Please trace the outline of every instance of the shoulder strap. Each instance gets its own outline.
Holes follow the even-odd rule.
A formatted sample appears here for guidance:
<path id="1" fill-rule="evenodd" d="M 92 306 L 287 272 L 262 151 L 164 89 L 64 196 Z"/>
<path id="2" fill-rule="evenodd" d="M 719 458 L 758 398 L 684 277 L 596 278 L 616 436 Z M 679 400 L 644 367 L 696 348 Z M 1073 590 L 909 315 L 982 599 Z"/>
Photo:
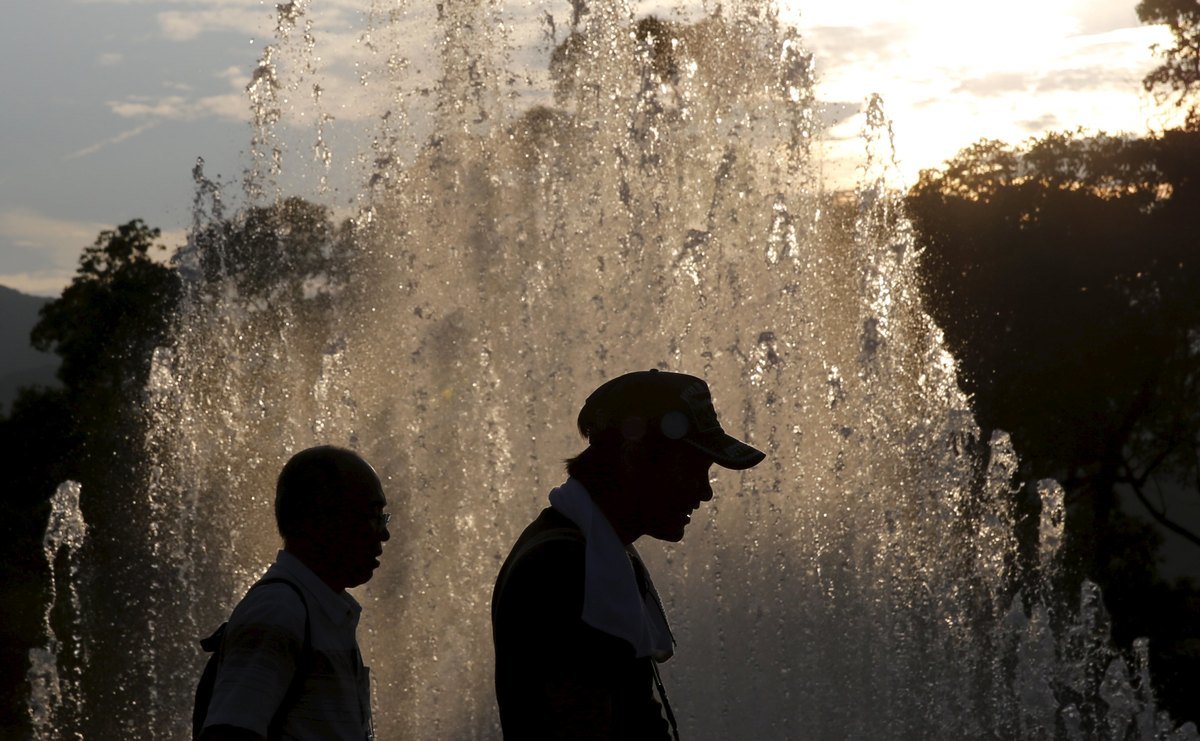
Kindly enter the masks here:
<path id="1" fill-rule="evenodd" d="M 649 660 L 651 664 L 655 686 L 662 701 L 662 706 L 673 735 L 674 741 L 680 741 L 679 733 L 676 719 L 666 694 L 665 686 L 662 681 L 657 663 L 652 657 Z"/>
<path id="2" fill-rule="evenodd" d="M 301 657 L 288 689 L 269 727 L 268 738 L 273 739 L 279 738 L 284 709 L 288 708 L 297 699 L 305 677 L 311 669 L 312 655 L 311 629 L 307 602 L 301 589 L 290 580 L 278 577 L 266 578 L 252 585 L 251 590 L 264 584 L 281 583 L 288 585 L 299 598 L 305 609 L 305 627 Z M 212 634 L 199 641 L 202 649 L 212 655 L 207 662 L 198 685 L 193 710 L 193 738 L 200 738 L 214 686 L 220 660 L 223 641 L 229 624 L 226 620 Z"/>
<path id="3" fill-rule="evenodd" d="M 304 607 L 305 613 L 304 635 L 301 655 L 294 674 L 287 690 L 269 725 L 267 739 L 272 740 L 282 738 L 282 727 L 286 712 L 298 699 L 303 687 L 304 681 L 313 665 L 311 630 L 311 624 L 307 601 L 300 587 L 290 580 L 282 577 L 273 577 L 260 580 L 251 589 L 268 584 L 279 583 L 286 584 L 299 598 Z"/>

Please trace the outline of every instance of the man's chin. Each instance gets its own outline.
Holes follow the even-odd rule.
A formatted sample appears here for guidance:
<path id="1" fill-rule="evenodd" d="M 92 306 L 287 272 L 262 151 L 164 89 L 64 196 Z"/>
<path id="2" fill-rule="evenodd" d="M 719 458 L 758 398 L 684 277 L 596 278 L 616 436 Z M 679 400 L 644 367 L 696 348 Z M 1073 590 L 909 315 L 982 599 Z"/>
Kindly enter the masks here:
<path id="1" fill-rule="evenodd" d="M 375 568 L 373 567 L 370 569 L 361 571 L 354 575 L 351 580 L 350 588 L 357 587 L 362 585 L 370 581 L 374 574 Z"/>
<path id="2" fill-rule="evenodd" d="M 680 542 L 684 538 L 686 526 L 681 526 L 677 528 L 666 529 L 650 534 L 655 539 L 667 542 Z"/>

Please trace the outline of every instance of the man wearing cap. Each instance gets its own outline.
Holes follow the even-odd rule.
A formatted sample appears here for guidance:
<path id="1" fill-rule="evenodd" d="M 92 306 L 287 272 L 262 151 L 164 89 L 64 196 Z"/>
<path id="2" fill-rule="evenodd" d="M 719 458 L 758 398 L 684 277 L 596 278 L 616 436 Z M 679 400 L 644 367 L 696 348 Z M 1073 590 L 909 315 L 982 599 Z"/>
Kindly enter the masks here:
<path id="1" fill-rule="evenodd" d="M 653 370 L 624 374 L 600 386 L 587 399 L 578 417 L 578 428 L 589 444 L 581 454 L 567 461 L 568 481 L 550 492 L 550 504 L 521 534 L 501 569 L 493 592 L 492 617 L 496 662 L 496 691 L 504 737 L 510 741 L 549 739 L 678 739 L 675 722 L 655 665 L 672 656 L 675 644 L 661 602 L 633 544 L 642 535 L 673 542 L 681 541 L 692 512 L 712 497 L 708 471 L 713 463 L 735 470 L 747 469 L 762 461 L 765 454 L 725 433 L 718 422 L 707 383 L 690 375 Z"/>

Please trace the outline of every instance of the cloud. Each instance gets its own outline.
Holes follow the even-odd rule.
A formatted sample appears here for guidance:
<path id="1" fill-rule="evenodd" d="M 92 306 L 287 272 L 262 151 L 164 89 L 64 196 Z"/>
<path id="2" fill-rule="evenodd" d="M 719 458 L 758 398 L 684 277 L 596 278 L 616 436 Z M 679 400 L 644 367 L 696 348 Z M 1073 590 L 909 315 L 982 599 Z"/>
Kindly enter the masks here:
<path id="1" fill-rule="evenodd" d="M 229 121 L 244 122 L 248 120 L 248 103 L 245 95 L 239 92 L 202 97 L 196 101 L 194 108 L 197 113 L 197 117 L 213 117 Z"/>
<path id="2" fill-rule="evenodd" d="M 1136 12 L 1136 4 L 1128 0 L 1075 0 L 1080 23 L 1080 31 L 1085 34 L 1101 33 L 1140 25 Z"/>
<path id="3" fill-rule="evenodd" d="M 247 71 L 237 67 L 228 67 L 213 76 L 225 80 L 230 92 L 196 97 L 180 94 L 172 94 L 160 96 L 132 95 L 120 100 L 111 100 L 106 102 L 110 112 L 121 118 L 145 120 L 140 126 L 113 139 L 83 150 L 79 154 L 90 154 L 97 148 L 122 141 L 162 122 L 192 121 L 213 118 L 236 122 L 246 122 L 249 118 L 248 101 L 244 91 L 250 77 Z M 192 92 L 191 85 L 172 83 L 166 86 L 180 93 Z"/>
<path id="4" fill-rule="evenodd" d="M 118 65 L 123 61 L 124 57 L 123 53 L 113 52 L 104 52 L 106 53 L 101 53 L 97 59 L 97 63 L 101 66 L 110 67 Z"/>
<path id="5" fill-rule="evenodd" d="M 1049 131 L 1063 128 L 1057 115 L 1048 113 L 1036 118 L 1018 122 L 1019 127 L 1032 134 L 1038 134 Z"/>
<path id="6" fill-rule="evenodd" d="M 166 95 L 132 95 L 106 103 L 112 113 L 124 118 L 172 121 L 191 121 L 212 117 L 241 123 L 251 118 L 246 89 L 257 62 L 268 45 L 277 50 L 271 60 L 279 83 L 284 119 L 301 119 L 317 113 L 312 91 L 315 84 L 322 88 L 321 113 L 342 120 L 361 120 L 377 112 L 361 103 L 366 96 L 360 78 L 363 59 L 370 55 L 362 40 L 362 5 L 351 0 L 331 0 L 313 5 L 285 39 L 277 38 L 275 5 L 248 2 L 178 0 L 155 16 L 162 35 L 172 43 L 196 42 L 207 33 L 241 34 L 250 41 L 242 65 L 225 67 L 215 75 L 227 82 L 229 93 L 197 97 L 176 83 Z M 303 34 L 305 20 L 309 20 L 316 45 L 308 50 Z M 427 15 L 415 13 L 412 23 L 429 25 Z M 397 44 L 411 43 L 411 38 L 397 39 Z M 374 31 L 383 36 L 387 31 L 381 27 Z"/>
<path id="7" fill-rule="evenodd" d="M 1167 125 L 1147 101 L 1139 81 L 1155 62 L 1148 48 L 1164 36 L 1161 28 L 1138 26 L 1129 0 L 1019 0 L 986 8 L 959 0 L 918 0 L 903 4 L 878 0 L 855 3 L 817 3 L 802 7 L 794 21 L 818 64 L 818 94 L 823 100 L 860 101 L 875 91 L 883 96 L 894 125 L 900 167 L 910 181 L 920 168 L 942 161 L 980 137 L 1017 142 L 1054 130 L 1077 129 L 1138 132 Z M 862 113 L 831 125 L 824 136 L 830 158 L 862 158 Z"/>
<path id="8" fill-rule="evenodd" d="M 4 272 L 0 274 L 0 284 L 27 293 L 38 295 L 57 295 L 73 280 L 83 248 L 92 244 L 101 231 L 114 228 L 112 224 L 54 218 L 30 208 L 13 208 L 0 212 L 0 249 L 5 253 Z M 181 228 L 163 230 L 158 242 L 167 246 L 169 250 L 152 253 L 156 260 L 167 260 L 177 247 L 186 242 L 186 231 Z"/>
<path id="9" fill-rule="evenodd" d="M 248 34 L 252 37 L 273 38 L 277 21 L 276 4 L 266 4 L 253 0 L 219 0 L 215 2 L 195 0 L 178 0 L 173 3 L 178 9 L 160 11 L 156 16 L 159 29 L 168 40 L 179 42 L 192 41 L 205 34 L 222 32 Z M 361 5 L 353 0 L 333 0 L 310 6 L 305 15 L 319 29 L 347 28 L 355 25 L 362 12 Z"/>
<path id="10" fill-rule="evenodd" d="M 0 212 L 0 237 L 19 250 L 53 256 L 56 264 L 73 265 L 77 256 L 84 246 L 92 243 L 98 233 L 110 225 L 84 221 L 57 219 L 43 214 L 33 209 L 17 207 Z"/>
<path id="11" fill-rule="evenodd" d="M 271 29 L 272 19 L 260 6 L 253 10 L 247 9 L 223 8 L 195 10 L 178 10 L 164 11 L 156 14 L 160 30 L 168 40 L 179 42 L 193 41 L 203 34 L 213 32 L 236 32 L 261 35 Z"/>
<path id="12" fill-rule="evenodd" d="M 0 283 L 22 291 L 44 295 L 56 294 L 69 283 L 74 274 L 80 253 L 84 247 L 93 243 L 98 233 L 111 225 L 83 221 L 58 219 L 27 208 L 11 208 L 0 213 L 0 242 L 6 253 L 6 273 L 0 275 Z"/>
<path id="13" fill-rule="evenodd" d="M 121 132 L 114 136 L 63 156 L 62 160 L 67 161 L 89 156 L 109 146 L 122 143 L 134 138 L 158 125 L 160 121 L 149 121 L 133 128 Z"/>
<path id="14" fill-rule="evenodd" d="M 1028 72 L 997 72 L 961 81 L 954 89 L 955 93 L 980 96 L 991 96 L 1008 93 L 1025 91 L 1032 87 L 1035 81 Z"/>
<path id="15" fill-rule="evenodd" d="M 143 124 L 99 145 L 94 145 L 72 156 L 94 153 L 96 147 L 118 143 L 164 122 L 182 122 L 213 118 L 241 123 L 249 120 L 248 100 L 241 91 L 230 93 L 191 98 L 175 95 L 157 97 L 133 96 L 121 101 L 108 101 L 107 105 L 113 114 L 125 119 L 148 119 Z"/>
<path id="16" fill-rule="evenodd" d="M 896 24 L 886 22 L 862 26 L 839 25 L 808 27 L 802 29 L 802 38 L 805 46 L 814 53 L 818 71 L 836 73 L 846 67 L 885 62 L 894 56 L 897 50 L 907 43 L 910 32 Z"/>
<path id="17" fill-rule="evenodd" d="M 47 270 L 45 271 L 0 273 L 0 285 L 31 295 L 51 297 L 57 297 L 70 282 L 72 273 L 59 270 Z"/>
<path id="18" fill-rule="evenodd" d="M 124 101 L 108 101 L 110 111 L 121 118 L 134 119 L 145 119 L 139 125 L 106 139 L 64 156 L 64 161 L 89 156 L 107 147 L 126 142 L 166 122 L 187 122 L 210 118 L 239 122 L 248 120 L 248 105 L 244 95 L 237 93 L 231 93 L 190 99 L 179 96 L 166 96 L 159 98 L 134 96 Z"/>
<path id="19" fill-rule="evenodd" d="M 123 101 L 108 101 L 107 105 L 112 113 L 123 118 L 151 118 L 171 120 L 183 120 L 195 117 L 191 110 L 195 107 L 186 97 L 173 95 L 154 98 L 143 96 L 131 96 Z"/>
<path id="20" fill-rule="evenodd" d="M 1090 65 L 1056 70 L 1042 76 L 1036 83 L 1035 90 L 1040 94 L 1083 92 L 1090 92 L 1108 88 L 1118 88 L 1129 89 L 1138 85 L 1139 76 L 1131 75 L 1129 68 L 1116 68 Z"/>

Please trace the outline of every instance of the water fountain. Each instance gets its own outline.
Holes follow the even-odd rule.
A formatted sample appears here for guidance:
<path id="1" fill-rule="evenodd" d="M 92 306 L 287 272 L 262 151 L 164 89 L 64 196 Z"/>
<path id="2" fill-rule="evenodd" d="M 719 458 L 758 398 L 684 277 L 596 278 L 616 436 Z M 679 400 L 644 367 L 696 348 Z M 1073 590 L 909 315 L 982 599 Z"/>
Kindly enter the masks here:
<path id="1" fill-rule="evenodd" d="M 379 105 L 368 145 L 343 160 L 366 182 L 351 204 L 349 232 L 309 229 L 320 214 L 282 194 L 300 181 L 329 196 L 339 163 L 320 81 L 319 31 L 302 0 L 279 6 L 278 42 L 267 50 L 250 86 L 256 126 L 238 231 L 220 231 L 231 215 L 224 188 L 197 166 L 196 224 L 178 263 L 190 285 L 173 346 L 159 349 L 147 395 L 152 414 L 144 472 L 148 528 L 126 535 L 146 543 L 146 599 L 123 632 L 92 640 L 90 666 L 105 711 L 40 733 L 41 737 L 183 738 L 200 658 L 193 639 L 220 621 L 278 547 L 268 507 L 273 477 L 291 451 L 321 441 L 357 447 L 384 475 L 397 524 L 381 572 L 359 593 L 367 608 L 361 636 L 374 677 L 380 739 L 498 739 L 492 694 L 488 603 L 494 574 L 513 539 L 563 476 L 561 461 L 581 448 L 571 423 L 585 395 L 607 377 L 634 368 L 680 369 L 707 377 L 729 429 L 769 453 L 752 472 L 717 474 L 717 498 L 696 517 L 684 544 L 643 546 L 676 626 L 680 651 L 664 669 L 686 738 L 1177 738 L 1198 738 L 1155 714 L 1144 659 L 1131 670 L 1113 650 L 1095 590 L 1086 586 L 1080 615 L 1064 616 L 1046 594 L 1062 526 L 1061 489 L 1044 482 L 1040 568 L 1017 579 L 1011 503 L 1015 454 L 1002 434 L 983 445 L 938 330 L 919 306 L 913 237 L 888 183 L 890 137 L 879 100 L 869 106 L 861 187 L 848 201 L 822 191 L 815 159 L 820 132 L 811 57 L 769 4 L 747 0 L 683 21 L 641 20 L 622 2 L 508 7 L 482 0 L 439 3 L 435 15 L 407 5 L 372 4 L 361 42 L 362 94 Z M 515 60 L 513 37 L 528 17 L 541 18 L 550 73 L 545 82 Z M 289 154 L 288 116 L 301 98 L 315 129 L 312 163 Z M 412 41 L 424 18 L 433 43 Z"/>

